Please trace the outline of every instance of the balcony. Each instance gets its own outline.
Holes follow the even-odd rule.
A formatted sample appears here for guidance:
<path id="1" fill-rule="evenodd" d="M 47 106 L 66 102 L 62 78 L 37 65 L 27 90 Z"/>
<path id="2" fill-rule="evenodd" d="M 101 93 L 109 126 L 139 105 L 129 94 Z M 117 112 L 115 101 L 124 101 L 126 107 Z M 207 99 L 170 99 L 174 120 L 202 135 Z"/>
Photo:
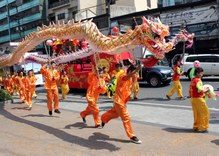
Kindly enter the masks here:
<path id="1" fill-rule="evenodd" d="M 10 9 L 10 14 L 9 12 L 10 16 L 17 14 L 17 12 L 21 12 L 25 10 L 27 10 L 36 6 L 40 5 L 40 0 L 36 0 L 32 1 L 28 3 L 22 4 L 24 5 L 19 6 L 16 8 Z M 0 16 L 0 20 L 6 18 L 7 16 L 7 12 L 3 12 L 5 13 L 1 13 Z"/>
<path id="2" fill-rule="evenodd" d="M 62 7 L 68 5 L 70 5 L 70 0 L 61 0 L 63 1 L 52 3 L 53 4 L 49 4 L 49 9 L 52 9 Z"/>
<path id="3" fill-rule="evenodd" d="M 42 14 L 40 13 L 38 13 L 27 17 L 25 17 L 19 20 L 19 21 L 20 22 L 16 21 L 10 23 L 10 27 L 12 28 L 16 27 L 21 26 L 24 24 L 25 24 L 38 20 L 42 19 Z M 1 31 L 7 30 L 9 27 L 9 25 L 7 24 L 3 25 L 1 25 L 0 30 Z M 18 24 L 19 23 L 21 24 Z"/>
<path id="4" fill-rule="evenodd" d="M 6 5 L 6 0 L 4 0 L 0 2 L 0 8 Z M 8 0 L 8 4 L 9 4 L 16 1 L 17 0 Z"/>

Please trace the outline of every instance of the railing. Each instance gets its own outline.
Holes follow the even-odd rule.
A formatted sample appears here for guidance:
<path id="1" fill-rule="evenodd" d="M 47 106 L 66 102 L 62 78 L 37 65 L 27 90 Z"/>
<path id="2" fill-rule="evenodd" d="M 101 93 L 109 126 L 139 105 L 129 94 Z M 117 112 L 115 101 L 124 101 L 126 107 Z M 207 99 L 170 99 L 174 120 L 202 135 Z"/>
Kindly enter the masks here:
<path id="1" fill-rule="evenodd" d="M 63 1 L 53 3 L 49 5 L 49 8 L 53 8 L 62 6 L 63 5 L 70 4 L 70 0 L 61 0 Z"/>

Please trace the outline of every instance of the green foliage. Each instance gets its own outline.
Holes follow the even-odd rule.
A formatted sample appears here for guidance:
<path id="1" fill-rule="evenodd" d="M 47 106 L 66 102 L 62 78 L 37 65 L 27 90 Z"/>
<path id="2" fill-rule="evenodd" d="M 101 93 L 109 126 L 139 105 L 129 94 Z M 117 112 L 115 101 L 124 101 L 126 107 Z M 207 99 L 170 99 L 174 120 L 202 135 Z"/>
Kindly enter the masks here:
<path id="1" fill-rule="evenodd" d="M 0 89 L 0 101 L 12 100 L 12 98 L 10 94 L 5 90 L 4 89 Z"/>

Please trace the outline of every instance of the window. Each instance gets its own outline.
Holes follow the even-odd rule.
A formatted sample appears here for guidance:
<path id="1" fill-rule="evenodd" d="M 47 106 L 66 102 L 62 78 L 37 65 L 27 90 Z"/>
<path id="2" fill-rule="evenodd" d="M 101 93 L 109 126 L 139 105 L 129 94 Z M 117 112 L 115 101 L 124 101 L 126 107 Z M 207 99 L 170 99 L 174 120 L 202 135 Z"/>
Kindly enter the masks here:
<path id="1" fill-rule="evenodd" d="M 58 14 L 58 20 L 63 19 L 65 19 L 65 13 L 60 13 L 62 14 Z"/>

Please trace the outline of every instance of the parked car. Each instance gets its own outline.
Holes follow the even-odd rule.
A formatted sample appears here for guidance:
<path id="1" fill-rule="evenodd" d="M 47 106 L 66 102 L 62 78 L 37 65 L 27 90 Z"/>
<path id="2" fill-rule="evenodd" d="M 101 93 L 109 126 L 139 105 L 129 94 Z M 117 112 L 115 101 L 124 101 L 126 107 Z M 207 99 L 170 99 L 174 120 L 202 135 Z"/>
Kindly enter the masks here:
<path id="1" fill-rule="evenodd" d="M 169 65 L 167 59 L 165 58 L 161 60 L 158 61 L 157 65 L 156 65 L 150 68 L 144 67 L 142 67 L 142 69 L 139 73 L 140 78 L 142 78 L 138 81 L 139 83 L 140 84 L 148 84 L 153 87 L 158 87 L 162 85 L 162 84 L 167 85 L 171 82 L 173 74 L 173 70 L 167 65 Z M 147 57 L 150 57 L 150 55 L 147 55 Z M 127 63 L 123 63 L 126 64 L 127 66 Z"/>
<path id="2" fill-rule="evenodd" d="M 201 65 L 201 66 L 204 70 L 204 76 L 219 76 L 219 55 L 215 54 L 198 54 L 196 55 L 184 55 L 184 56 L 181 62 L 181 69 L 184 70 L 184 75 L 188 77 L 190 79 L 189 75 L 190 71 L 191 70 L 193 66 L 193 62 L 196 60 L 200 61 Z M 174 56 L 173 60 L 180 56 L 179 55 L 175 55 L 177 56 Z"/>

